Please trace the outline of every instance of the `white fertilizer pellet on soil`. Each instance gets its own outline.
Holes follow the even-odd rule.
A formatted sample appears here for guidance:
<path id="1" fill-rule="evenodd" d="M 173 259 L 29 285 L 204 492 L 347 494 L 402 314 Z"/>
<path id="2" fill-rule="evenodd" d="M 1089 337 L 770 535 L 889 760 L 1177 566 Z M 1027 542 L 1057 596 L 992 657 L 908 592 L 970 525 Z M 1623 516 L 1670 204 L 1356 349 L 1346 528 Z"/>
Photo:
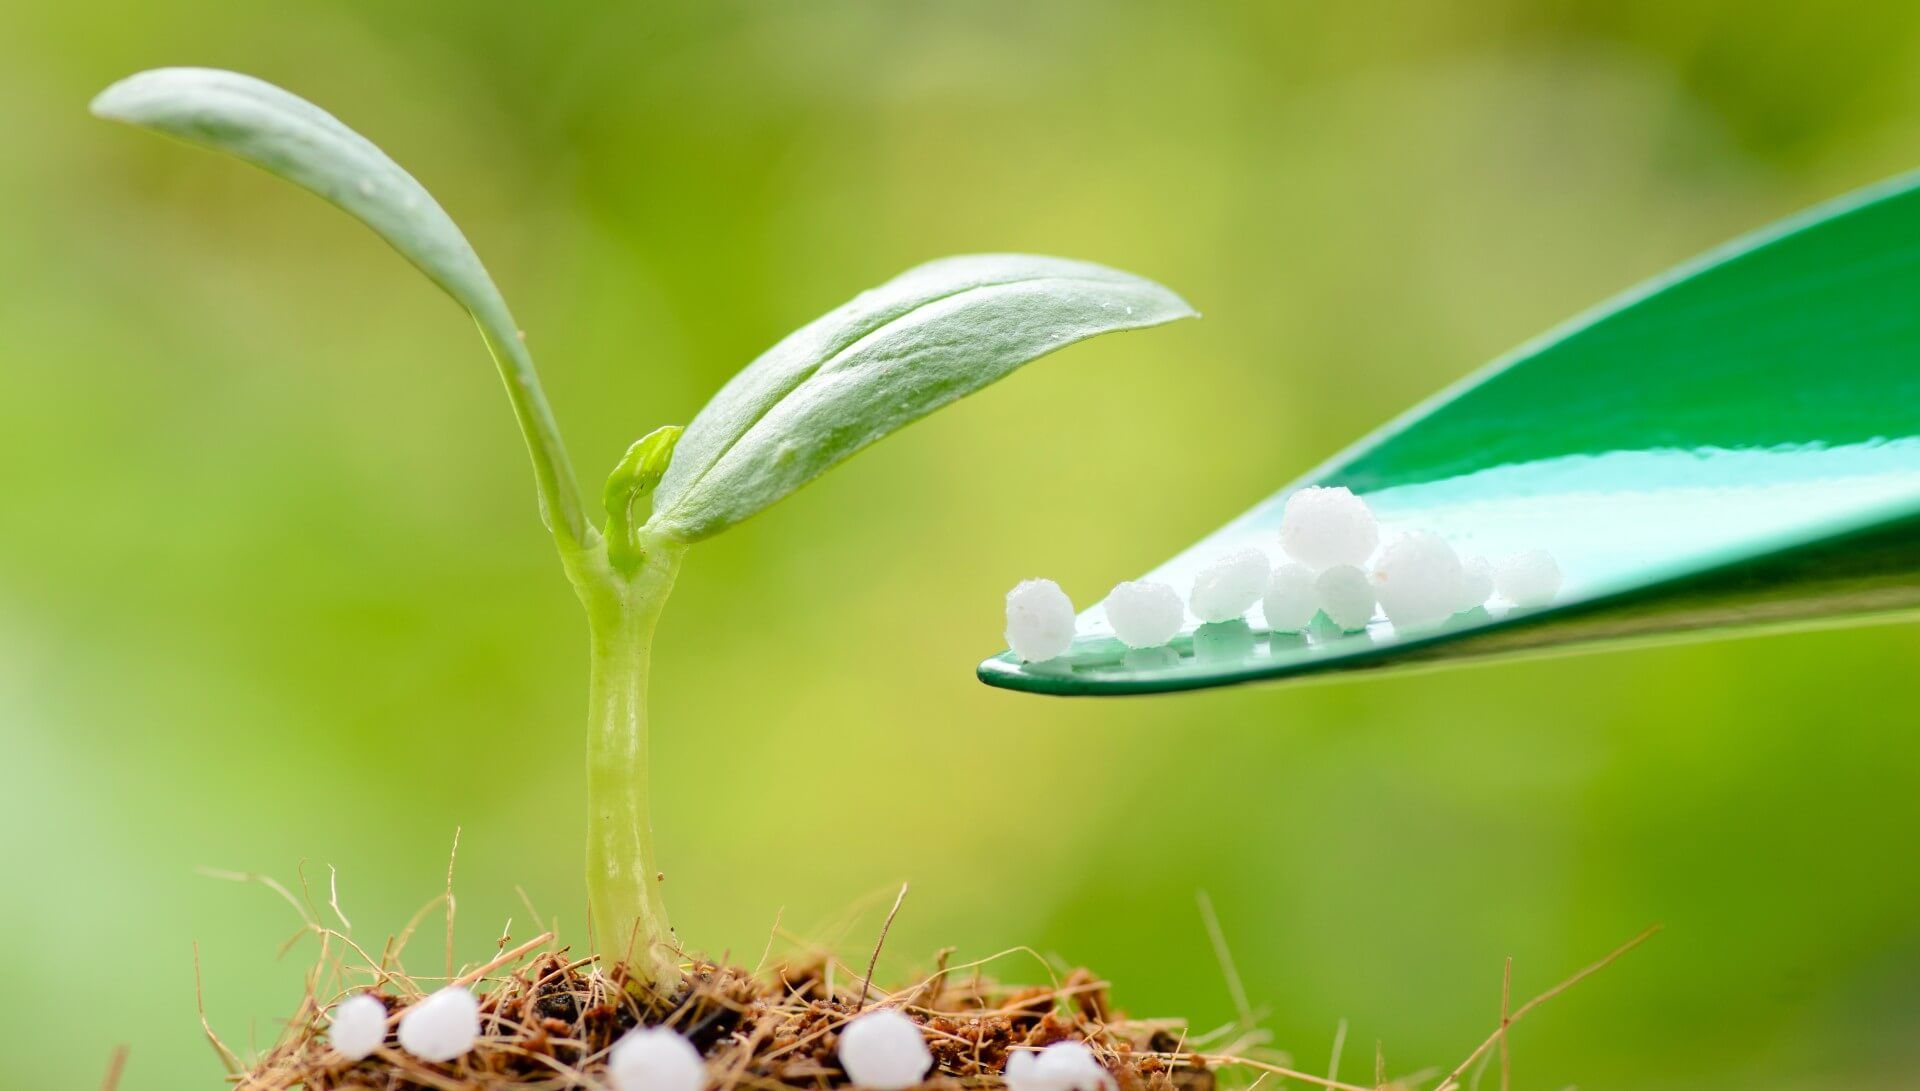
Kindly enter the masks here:
<path id="1" fill-rule="evenodd" d="M 1197 617 L 1208 623 L 1227 621 L 1241 616 L 1259 600 L 1268 588 L 1272 565 L 1261 550 L 1249 548 L 1218 558 L 1200 570 L 1195 579 L 1188 606 Z"/>
<path id="2" fill-rule="evenodd" d="M 1364 572 L 1352 565 L 1336 565 L 1320 573 L 1315 582 L 1315 597 L 1319 610 L 1338 628 L 1348 631 L 1364 630 L 1373 617 L 1376 601 L 1373 586 Z"/>
<path id="3" fill-rule="evenodd" d="M 1315 575 L 1306 565 L 1296 562 L 1279 565 L 1274 571 L 1263 599 L 1263 609 L 1268 628 L 1274 631 L 1289 631 L 1305 629 L 1318 609 L 1314 587 Z"/>
<path id="4" fill-rule="evenodd" d="M 1535 549 L 1507 558 L 1494 570 L 1494 585 L 1500 595 L 1515 606 L 1525 608 L 1544 606 L 1551 603 L 1560 589 L 1562 576 L 1556 561 L 1547 551 Z"/>
<path id="5" fill-rule="evenodd" d="M 1117 1082 L 1100 1064 L 1086 1044 L 1078 1041 L 1064 1041 L 1049 1046 L 1039 1052 L 1017 1051 L 1008 1056 L 1004 1076 L 1008 1091 L 1114 1091 Z"/>
<path id="6" fill-rule="evenodd" d="M 1006 642 L 1015 655 L 1027 662 L 1044 662 L 1064 654 L 1070 647 L 1075 631 L 1074 611 L 1071 601 L 1056 582 L 1045 579 L 1029 579 L 1018 584 L 1006 594 Z"/>
<path id="7" fill-rule="evenodd" d="M 1470 556 L 1462 559 L 1461 592 L 1457 611 L 1471 610 L 1483 606 L 1492 595 L 1494 590 L 1493 568 L 1486 558 L 1479 556 Z"/>
<path id="8" fill-rule="evenodd" d="M 1286 500 L 1280 527 L 1281 545 L 1289 557 L 1318 571 L 1342 564 L 1363 568 L 1379 543 L 1379 532 L 1375 518 L 1365 502 L 1344 487 L 1310 487 L 1296 491 Z"/>
<path id="9" fill-rule="evenodd" d="M 1384 613 L 1396 628 L 1429 626 L 1449 617 L 1458 610 L 1463 571 L 1457 554 L 1444 538 L 1428 531 L 1413 531 L 1396 537 L 1382 549 L 1372 574 L 1376 595 Z"/>
<path id="10" fill-rule="evenodd" d="M 1129 581 L 1115 585 L 1105 601 L 1106 616 L 1117 637 L 1130 648 L 1141 649 L 1165 645 L 1177 634 L 1184 620 L 1185 609 L 1176 591 L 1168 584 L 1146 581 Z"/>
<path id="11" fill-rule="evenodd" d="M 878 1009 L 858 1016 L 844 1027 L 837 1045 L 837 1055 L 850 1080 L 857 1086 L 875 1091 L 902 1091 L 919 1083 L 932 1065 L 932 1058 L 918 1025 L 896 1009 Z"/>
<path id="12" fill-rule="evenodd" d="M 380 999 L 368 993 L 358 993 L 343 1000 L 335 1009 L 329 1027 L 329 1039 L 333 1049 L 346 1058 L 357 1061 L 369 1056 L 386 1038 L 387 1009 Z"/>
<path id="13" fill-rule="evenodd" d="M 437 991 L 405 1011 L 399 1023 L 398 1036 L 401 1046 L 416 1056 L 431 1062 L 453 1061 L 471 1050 L 480 1033 L 479 1002 L 472 992 L 460 986 L 448 986 Z"/>
<path id="14" fill-rule="evenodd" d="M 662 1027 L 635 1029 L 620 1039 L 610 1050 L 608 1070 L 615 1091 L 701 1091 L 706 1081 L 706 1069 L 702 1057 L 686 1037 L 674 1030 Z"/>

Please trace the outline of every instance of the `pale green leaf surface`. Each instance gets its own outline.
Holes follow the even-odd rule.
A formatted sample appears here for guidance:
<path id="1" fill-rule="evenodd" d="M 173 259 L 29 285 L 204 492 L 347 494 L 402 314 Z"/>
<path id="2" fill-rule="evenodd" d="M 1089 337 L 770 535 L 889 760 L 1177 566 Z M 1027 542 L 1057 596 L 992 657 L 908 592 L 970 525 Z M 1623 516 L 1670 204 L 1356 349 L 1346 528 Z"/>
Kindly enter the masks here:
<path id="1" fill-rule="evenodd" d="M 1179 296 L 1151 281 L 1096 264 L 1043 256 L 999 254 L 952 257 L 916 267 L 792 333 L 735 376 L 690 423 L 654 496 L 653 530 L 687 542 L 709 537 L 773 504 L 868 444 L 1058 348 L 1102 333 L 1150 327 L 1196 314 Z"/>
<path id="2" fill-rule="evenodd" d="M 428 191 L 384 152 L 325 111 L 298 96 L 256 78 L 225 70 L 182 67 L 147 70 L 115 83 L 97 96 L 90 107 L 97 116 L 137 125 L 237 157 L 306 188 L 365 223 L 470 312 L 498 362 L 533 457 L 544 511 L 557 506 L 565 530 L 577 541 L 589 534 L 552 417 L 540 393 L 532 362 L 507 305 L 467 239 Z"/>
<path id="3" fill-rule="evenodd" d="M 504 302 L 465 236 L 423 186 L 375 145 L 314 104 L 264 81 L 232 71 L 198 68 L 165 68 L 142 72 L 115 83 L 95 98 L 91 109 L 97 116 L 127 122 L 233 155 L 306 188 L 363 221 L 476 316 L 496 315 L 508 331 L 513 327 Z"/>

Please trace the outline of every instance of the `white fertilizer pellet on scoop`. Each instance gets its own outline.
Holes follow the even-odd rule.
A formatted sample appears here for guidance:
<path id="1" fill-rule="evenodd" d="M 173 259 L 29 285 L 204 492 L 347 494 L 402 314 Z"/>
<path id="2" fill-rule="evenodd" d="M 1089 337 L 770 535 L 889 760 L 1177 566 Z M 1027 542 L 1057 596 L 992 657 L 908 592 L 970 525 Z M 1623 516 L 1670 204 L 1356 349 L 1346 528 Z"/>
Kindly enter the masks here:
<path id="1" fill-rule="evenodd" d="M 1018 584 L 1006 594 L 1006 642 L 1015 655 L 1027 662 L 1044 662 L 1064 654 L 1070 647 L 1076 629 L 1072 602 L 1056 582 L 1045 579 L 1029 579 Z"/>
<path id="2" fill-rule="evenodd" d="M 1342 564 L 1363 568 L 1379 543 L 1378 527 L 1374 516 L 1364 501 L 1344 487 L 1310 487 L 1296 491 L 1285 501 L 1280 528 L 1281 545 L 1289 557 L 1318 571 Z"/>
<path id="3" fill-rule="evenodd" d="M 608 1071 L 615 1091 L 701 1091 L 706 1081 L 706 1068 L 700 1053 L 681 1033 L 664 1027 L 635 1028 L 613 1045 L 609 1058 Z"/>
<path id="4" fill-rule="evenodd" d="M 1463 570 L 1458 556 L 1445 539 L 1428 531 L 1413 531 L 1396 537 L 1381 550 L 1372 574 L 1376 596 L 1384 613 L 1397 629 L 1432 625 L 1452 615 L 1459 607 Z"/>
<path id="5" fill-rule="evenodd" d="M 855 1018 L 843 1028 L 837 1047 L 837 1055 L 850 1080 L 857 1086 L 875 1091 L 902 1091 L 919 1083 L 932 1065 L 932 1058 L 918 1025 L 899 1011 L 890 1008 L 870 1011 Z"/>
<path id="6" fill-rule="evenodd" d="M 1470 556 L 1462 559 L 1461 564 L 1462 571 L 1459 604 L 1456 612 L 1470 610 L 1483 606 L 1494 592 L 1493 570 L 1489 560 L 1480 556 Z"/>
<path id="7" fill-rule="evenodd" d="M 328 1032 L 330 1042 L 335 1051 L 352 1060 L 360 1060 L 372 1054 L 385 1040 L 387 1009 L 380 999 L 368 993 L 359 993 L 345 999 L 335 1008 Z"/>
<path id="8" fill-rule="evenodd" d="M 1271 565 L 1266 555 L 1257 549 L 1249 548 L 1218 558 L 1200 570 L 1195 579 L 1188 606 L 1197 617 L 1208 623 L 1227 621 L 1242 616 L 1266 592 L 1271 574 Z"/>
<path id="9" fill-rule="evenodd" d="M 1373 617 L 1376 601 L 1373 586 L 1364 572 L 1352 565 L 1336 565 L 1320 573 L 1315 582 L 1315 597 L 1319 610 L 1338 628 L 1348 631 L 1364 630 Z"/>
<path id="10" fill-rule="evenodd" d="M 1507 558 L 1494 571 L 1494 584 L 1500 596 L 1516 606 L 1524 608 L 1544 606 L 1551 603 L 1560 589 L 1562 576 L 1556 561 L 1547 551 L 1535 549 Z"/>
<path id="11" fill-rule="evenodd" d="M 1105 601 L 1106 616 L 1117 637 L 1130 648 L 1141 649 L 1165 645 L 1177 634 L 1184 620 L 1185 609 L 1176 591 L 1168 584 L 1146 581 L 1129 581 L 1115 585 Z"/>
<path id="12" fill-rule="evenodd" d="M 1009 1091 L 1112 1091 L 1117 1085 L 1113 1078 L 1100 1064 L 1086 1044 L 1076 1041 L 1064 1041 L 1049 1046 L 1037 1053 L 1021 1051 L 1008 1055 L 1004 1077 Z"/>
<path id="13" fill-rule="evenodd" d="M 1273 573 L 1263 600 L 1263 607 L 1268 629 L 1279 632 L 1305 629 L 1318 609 L 1314 588 L 1315 574 L 1304 564 L 1293 562 L 1279 565 Z"/>
<path id="14" fill-rule="evenodd" d="M 435 992 L 405 1011 L 398 1026 L 399 1043 L 410 1053 L 430 1062 L 453 1061 L 471 1050 L 480 1033 L 479 1002 L 472 992 L 463 987 L 449 986 Z"/>

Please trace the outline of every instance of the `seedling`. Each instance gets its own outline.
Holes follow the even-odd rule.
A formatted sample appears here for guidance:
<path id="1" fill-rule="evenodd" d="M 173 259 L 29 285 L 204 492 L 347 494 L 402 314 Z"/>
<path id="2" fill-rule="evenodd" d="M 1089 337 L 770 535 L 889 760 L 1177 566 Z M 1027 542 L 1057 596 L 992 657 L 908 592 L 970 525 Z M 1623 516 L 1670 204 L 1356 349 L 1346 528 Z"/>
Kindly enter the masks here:
<path id="1" fill-rule="evenodd" d="M 1099 334 L 1150 327 L 1195 315 L 1183 299 L 1156 283 L 1108 267 L 1051 257 L 1007 254 L 956 256 L 916 267 L 800 328 L 744 368 L 684 427 L 659 427 L 632 445 L 607 478 L 599 514 L 583 504 L 556 420 L 542 391 L 530 352 L 501 294 L 459 228 L 422 185 L 370 142 L 310 102 L 252 77 L 218 70 L 175 68 L 140 73 L 112 86 L 93 102 L 93 112 L 235 155 L 320 195 L 368 225 L 470 313 L 497 365 L 532 463 L 543 518 L 588 618 L 590 640 L 587 885 L 595 942 L 603 958 L 624 958 L 637 981 L 667 993 L 679 983 L 678 959 L 660 889 L 648 815 L 648 692 L 650 651 L 656 624 L 689 548 L 753 516 L 880 438 L 1054 350 Z M 457 998 L 445 1002 L 454 1039 L 464 1027 Z"/>

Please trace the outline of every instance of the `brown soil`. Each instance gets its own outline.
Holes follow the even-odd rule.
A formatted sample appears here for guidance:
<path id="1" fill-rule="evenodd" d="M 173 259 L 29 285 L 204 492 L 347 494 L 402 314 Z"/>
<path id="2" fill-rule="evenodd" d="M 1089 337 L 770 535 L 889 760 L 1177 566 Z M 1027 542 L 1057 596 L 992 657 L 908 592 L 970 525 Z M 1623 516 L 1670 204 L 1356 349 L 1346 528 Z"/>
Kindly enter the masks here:
<path id="1" fill-rule="evenodd" d="M 611 1045 L 636 1025 L 667 1025 L 688 1036 L 707 1058 L 710 1091 L 838 1091 L 851 1086 L 835 1055 L 841 1029 L 860 1012 L 883 1006 L 899 1009 L 921 1026 L 935 1061 L 925 1091 L 1001 1088 L 1009 1056 L 1071 1039 L 1085 1042 L 1123 1091 L 1216 1091 L 1217 1083 L 1243 1087 L 1297 1083 L 1332 1091 L 1391 1091 L 1428 1085 L 1443 1069 L 1391 1080 L 1376 1052 L 1374 1082 L 1364 1087 L 1335 1079 L 1345 1028 L 1337 1035 L 1328 1077 L 1299 1071 L 1285 1054 L 1265 1047 L 1218 934 L 1214 939 L 1241 1013 L 1234 1025 L 1192 1036 L 1179 1021 L 1130 1019 L 1110 1005 L 1108 984 L 1083 968 L 1055 977 L 1046 986 L 1004 986 L 984 976 L 987 965 L 1008 954 L 951 966 L 944 950 L 928 975 L 889 992 L 870 985 L 878 947 L 863 973 L 822 955 L 752 971 L 698 959 L 688 962 L 685 984 L 668 1000 L 629 986 L 624 965 L 602 971 L 595 958 L 573 958 L 550 931 L 512 948 L 501 935 L 494 959 L 462 974 L 452 971 L 454 918 L 450 867 L 448 893 L 428 906 L 375 956 L 353 940 L 336 898 L 328 902 L 343 929 L 322 925 L 312 901 L 260 876 L 216 874 L 270 886 L 301 914 L 304 925 L 287 946 L 310 934 L 321 944 L 302 1002 L 274 1045 L 245 1061 L 201 1021 L 234 1086 L 245 1091 L 497 1091 L 534 1088 L 609 1091 L 604 1068 Z M 431 1064 L 400 1050 L 393 1033 L 405 1009 L 448 982 L 472 988 L 481 997 L 481 1037 L 471 1052 L 450 1064 Z M 1507 1034 L 1523 1017 L 1651 937 L 1657 925 L 1525 1003 L 1511 1005 L 1511 959 L 1507 965 L 1496 1029 L 1429 1091 L 1456 1091 L 1479 1086 L 1479 1075 L 1497 1059 L 1500 1091 L 1509 1087 Z M 331 1049 L 325 1033 L 332 1008 L 350 993 L 371 989 L 389 1008 L 387 1040 L 371 1057 L 354 1062 Z M 416 978 L 404 972 L 400 956 L 427 911 L 444 901 L 447 910 L 446 977 Z M 106 1087 L 114 1087 L 124 1055 L 117 1054 Z"/>
<path id="2" fill-rule="evenodd" d="M 1215 1091 L 1210 1058 L 1186 1049 L 1182 1029 L 1163 1021 L 1133 1021 L 1109 1008 L 1107 983 L 1080 969 L 1053 986 L 1017 987 L 994 984 L 975 967 L 942 968 L 902 990 L 882 995 L 825 958 L 780 966 L 760 974 L 706 962 L 694 962 L 684 987 L 671 1001 L 649 1004 L 625 986 L 623 967 L 602 975 L 587 961 L 552 951 L 534 956 L 496 978 L 474 981 L 482 997 L 482 1039 L 470 1054 L 451 1064 L 429 1064 L 402 1052 L 390 1035 L 400 1013 L 439 983 L 417 985 L 397 975 L 376 991 L 390 1009 L 389 1041 L 371 1057 L 354 1063 L 330 1049 L 323 1034 L 330 997 L 310 1001 L 280 1041 L 252 1066 L 235 1066 L 234 1083 L 247 1091 L 275 1089 L 412 1091 L 416 1089 L 603 1088 L 606 1052 L 623 1033 L 641 1024 L 664 1024 L 685 1033 L 708 1058 L 713 1088 L 827 1091 L 849 1085 L 834 1053 L 840 1030 L 857 1012 L 884 1005 L 899 1008 L 923 1026 L 936 1063 L 927 1087 L 996 1087 L 1010 1053 L 1067 1040 L 1083 1040 L 1095 1051 L 1123 1091 Z"/>

